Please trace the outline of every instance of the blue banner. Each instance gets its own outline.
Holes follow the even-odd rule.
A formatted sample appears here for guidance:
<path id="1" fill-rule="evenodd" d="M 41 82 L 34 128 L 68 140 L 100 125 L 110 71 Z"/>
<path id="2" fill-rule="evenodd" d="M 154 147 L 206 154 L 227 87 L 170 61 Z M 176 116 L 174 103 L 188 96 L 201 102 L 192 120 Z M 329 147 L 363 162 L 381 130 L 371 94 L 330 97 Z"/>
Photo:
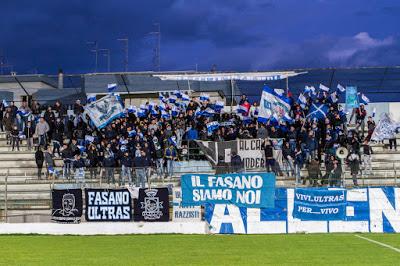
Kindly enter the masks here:
<path id="1" fill-rule="evenodd" d="M 294 200 L 293 217 L 303 220 L 323 221 L 330 220 L 343 220 L 345 216 L 346 198 L 345 193 L 346 191 L 342 189 L 338 190 L 318 189 L 314 189 L 311 188 L 307 189 L 295 189 Z"/>
<path id="2" fill-rule="evenodd" d="M 239 207 L 256 208 L 270 208 L 274 207 L 275 179 L 275 175 L 271 173 L 252 173 L 248 174 L 240 173 L 234 173 L 230 174 L 217 175 L 193 174 L 189 174 L 181 176 L 182 198 L 182 206 L 191 206 L 202 205 L 206 203 L 221 204 L 232 204 Z"/>
<path id="3" fill-rule="evenodd" d="M 359 101 L 357 91 L 357 87 L 353 86 L 347 86 L 346 89 L 346 110 L 351 110 L 354 108 L 358 108 L 359 106 Z"/>

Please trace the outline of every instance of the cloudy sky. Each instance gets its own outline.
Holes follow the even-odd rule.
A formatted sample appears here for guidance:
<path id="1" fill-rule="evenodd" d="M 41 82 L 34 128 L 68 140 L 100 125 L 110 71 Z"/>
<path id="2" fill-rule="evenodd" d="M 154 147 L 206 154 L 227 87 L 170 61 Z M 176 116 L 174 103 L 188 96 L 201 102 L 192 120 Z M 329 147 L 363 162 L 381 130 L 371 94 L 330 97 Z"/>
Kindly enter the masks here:
<path id="1" fill-rule="evenodd" d="M 18 73 L 36 73 L 55 74 L 58 68 L 63 68 L 66 73 L 84 73 L 94 71 L 94 54 L 90 52 L 88 41 L 97 41 L 100 48 L 111 50 L 111 71 L 123 71 L 123 55 L 122 44 L 116 40 L 123 37 L 129 37 L 129 71 L 153 70 L 153 50 L 157 39 L 149 33 L 156 30 L 154 23 L 161 23 L 161 70 L 194 70 L 197 64 L 198 70 L 208 71 L 214 63 L 218 70 L 269 70 L 299 68 L 400 65 L 400 1 L 396 0 L 150 0 L 143 1 L 131 0 L 86 0 L 50 0 L 1 0 L 0 5 L 1 10 L 0 23 L 0 53 L 3 57 L 3 62 L 13 66 Z M 100 53 L 99 58 L 99 72 L 107 71 L 107 57 Z"/>

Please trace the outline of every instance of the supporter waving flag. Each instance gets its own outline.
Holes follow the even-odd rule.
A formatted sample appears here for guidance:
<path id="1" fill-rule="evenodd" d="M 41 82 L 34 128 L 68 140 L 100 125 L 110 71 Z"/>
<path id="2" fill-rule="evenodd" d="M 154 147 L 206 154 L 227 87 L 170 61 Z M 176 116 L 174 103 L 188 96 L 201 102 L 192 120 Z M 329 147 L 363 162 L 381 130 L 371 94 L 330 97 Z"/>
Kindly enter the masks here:
<path id="1" fill-rule="evenodd" d="M 190 98 L 188 94 L 182 93 L 181 98 L 182 101 L 186 102 L 190 101 Z"/>
<path id="2" fill-rule="evenodd" d="M 312 104 L 309 111 L 307 118 L 311 118 L 313 119 L 315 118 L 319 120 L 322 119 L 326 118 L 327 112 L 328 114 L 329 109 L 328 105 L 325 104 L 313 103 Z"/>
<path id="3" fill-rule="evenodd" d="M 307 100 L 305 96 L 301 93 L 298 98 L 298 101 L 297 101 L 303 109 L 304 109 L 307 103 Z"/>
<path id="4" fill-rule="evenodd" d="M 345 87 L 340 84 L 337 85 L 338 92 L 343 93 L 346 91 Z"/>
<path id="5" fill-rule="evenodd" d="M 179 99 L 183 98 L 182 97 L 182 93 L 178 90 L 176 90 L 173 92 L 173 96 L 174 95 Z"/>
<path id="6" fill-rule="evenodd" d="M 224 107 L 224 102 L 220 101 L 216 101 L 215 106 L 214 104 L 214 109 L 216 112 L 220 112 Z"/>
<path id="7" fill-rule="evenodd" d="M 250 109 L 251 106 L 249 102 L 247 100 L 245 101 L 240 105 L 238 105 L 237 109 L 237 113 L 244 115 L 244 116 L 248 116 Z"/>
<path id="8" fill-rule="evenodd" d="M 284 115 L 289 113 L 290 111 L 291 106 L 290 105 L 290 101 L 287 97 L 278 95 L 275 91 L 271 89 L 267 86 L 265 86 L 262 93 L 259 110 L 259 118 L 261 117 L 262 120 L 266 118 L 270 118 L 270 116 L 274 115 L 279 118 L 282 118 Z"/>
<path id="9" fill-rule="evenodd" d="M 96 101 L 96 94 L 88 94 L 87 97 L 87 103 L 90 103 Z"/>

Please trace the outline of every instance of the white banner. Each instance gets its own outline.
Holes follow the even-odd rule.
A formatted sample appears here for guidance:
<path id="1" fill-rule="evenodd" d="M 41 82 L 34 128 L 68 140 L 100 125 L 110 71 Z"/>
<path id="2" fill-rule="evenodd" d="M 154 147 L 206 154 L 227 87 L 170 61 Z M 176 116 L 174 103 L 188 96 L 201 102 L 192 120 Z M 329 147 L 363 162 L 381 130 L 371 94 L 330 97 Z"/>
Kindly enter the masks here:
<path id="1" fill-rule="evenodd" d="M 105 127 L 112 121 L 117 118 L 121 117 L 124 113 L 124 109 L 117 96 L 116 95 L 110 94 L 94 102 L 90 103 L 85 106 L 85 110 L 84 114 L 88 114 L 95 126 L 100 129 Z"/>
<path id="2" fill-rule="evenodd" d="M 201 206 L 182 207 L 181 203 L 182 199 L 181 188 L 174 188 L 173 191 L 173 216 L 172 220 L 176 222 L 196 222 L 201 221 Z"/>

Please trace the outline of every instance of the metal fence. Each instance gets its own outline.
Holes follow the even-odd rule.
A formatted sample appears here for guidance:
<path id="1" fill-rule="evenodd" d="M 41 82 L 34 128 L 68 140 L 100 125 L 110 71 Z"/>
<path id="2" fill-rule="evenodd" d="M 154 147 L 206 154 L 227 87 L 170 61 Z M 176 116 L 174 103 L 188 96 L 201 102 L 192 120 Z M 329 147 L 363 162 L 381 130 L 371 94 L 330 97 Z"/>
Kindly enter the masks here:
<path id="1" fill-rule="evenodd" d="M 110 168 L 104 167 L 73 169 L 68 174 L 65 168 L 61 167 L 56 168 L 53 172 L 43 169 L 42 180 L 35 175 L 20 175 L 10 174 L 9 169 L 5 175 L 0 175 L 0 221 L 7 222 L 39 222 L 50 221 L 50 210 L 52 206 L 51 193 L 53 188 L 65 189 L 70 188 L 116 188 L 134 186 L 149 188 L 154 187 L 180 187 L 180 176 L 185 174 L 201 173 L 205 174 L 246 173 L 256 173 L 265 172 L 265 169 L 241 169 L 233 168 L 228 165 L 215 167 L 196 165 L 180 165 L 180 162 L 175 162 L 171 169 L 154 167 L 138 168 Z M 300 178 L 293 175 L 290 171 L 279 173 L 276 177 L 276 186 L 289 188 L 306 187 L 335 187 L 350 188 L 354 187 L 353 178 L 348 167 L 343 167 L 341 173 L 333 183 L 332 176 L 321 167 L 321 175 L 316 178 L 309 177 L 306 168 L 300 170 Z M 400 186 L 398 171 L 394 162 L 392 171 L 386 171 L 384 176 L 379 175 L 376 170 L 373 175 L 366 175 L 363 170 L 357 176 L 358 187 L 383 186 Z"/>

